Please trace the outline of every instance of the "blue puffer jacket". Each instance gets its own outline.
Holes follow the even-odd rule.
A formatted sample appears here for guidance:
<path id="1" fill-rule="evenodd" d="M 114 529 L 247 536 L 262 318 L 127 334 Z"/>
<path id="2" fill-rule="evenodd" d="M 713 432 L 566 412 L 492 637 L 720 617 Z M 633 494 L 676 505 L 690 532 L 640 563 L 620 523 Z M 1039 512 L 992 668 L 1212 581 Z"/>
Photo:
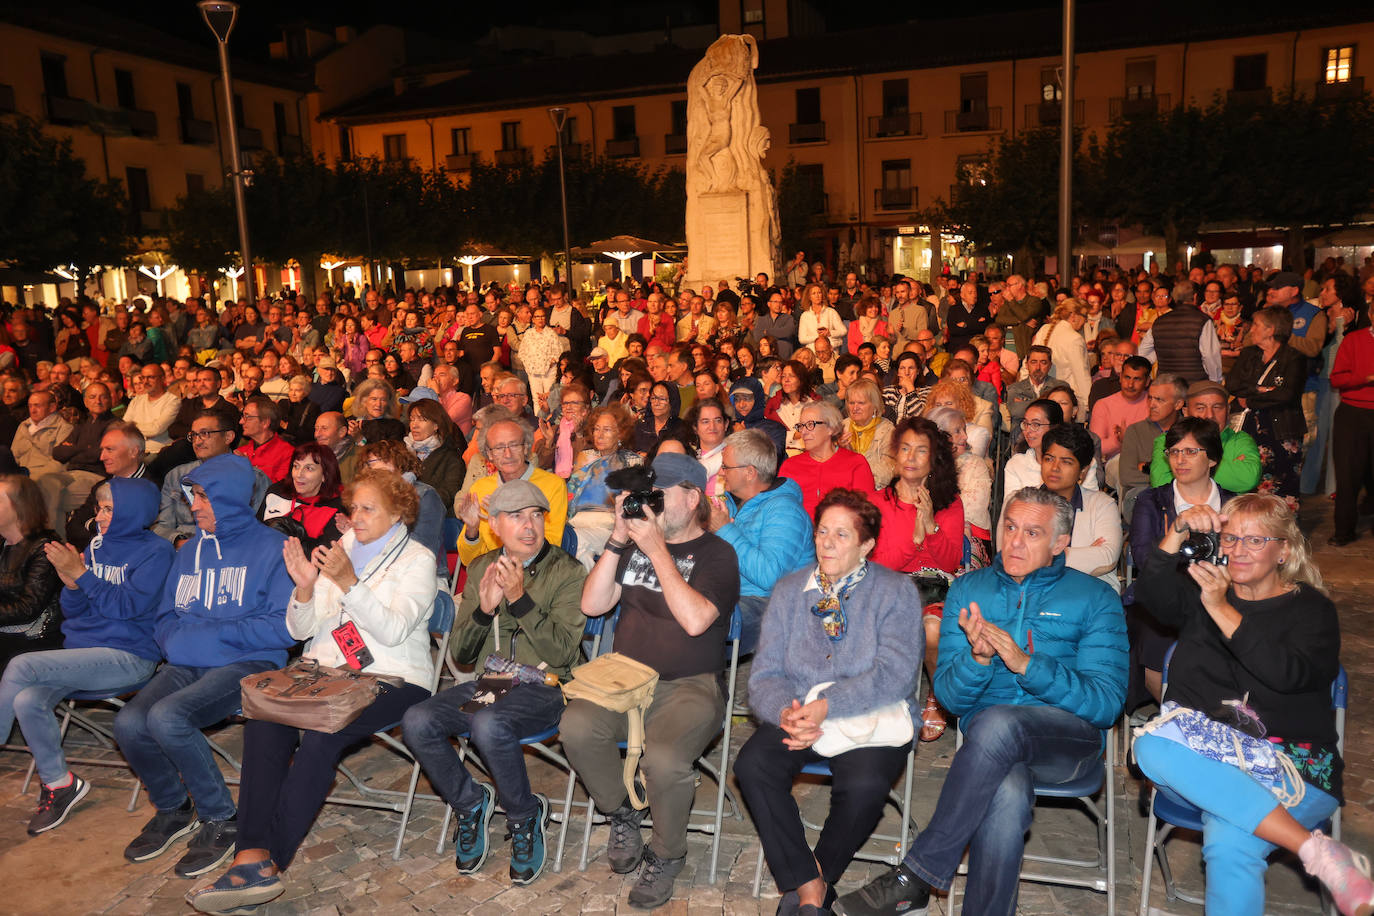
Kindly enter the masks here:
<path id="1" fill-rule="evenodd" d="M 1122 714 L 1128 677 L 1128 643 L 1122 606 L 1118 595 L 1102 581 L 1067 567 L 1062 554 L 1018 583 L 1004 571 L 1000 557 L 989 567 L 956 578 L 949 591 L 942 620 L 938 663 L 934 685 L 936 696 L 948 710 L 968 720 L 987 707 L 997 705 L 1053 705 L 1106 729 Z M 966 635 L 958 625 L 958 610 L 977 603 L 984 618 L 1009 633 L 1025 650 L 1028 630 L 1032 635 L 1031 661 L 1024 675 L 1012 674 L 997 656 L 985 667 L 973 658 Z"/>
<path id="2" fill-rule="evenodd" d="M 87 569 L 76 581 L 77 589 L 62 589 L 64 647 L 70 649 L 95 647 L 120 649 L 149 660 L 160 661 L 163 655 L 153 637 L 154 623 L 174 549 L 169 542 L 148 530 L 157 515 L 160 490 L 147 479 L 113 477 L 109 482 L 113 513 L 106 532 L 93 538 L 84 554 Z"/>
<path id="3" fill-rule="evenodd" d="M 784 575 L 816 561 L 811 522 L 805 511 L 799 486 L 791 479 L 779 478 L 768 488 L 738 507 L 733 496 L 727 497 L 733 519 L 715 533 L 735 549 L 739 564 L 741 596 L 769 596 L 778 580 Z"/>
<path id="4" fill-rule="evenodd" d="M 241 661 L 260 660 L 283 666 L 287 659 L 287 651 L 295 642 L 286 629 L 285 611 L 294 584 L 286 571 L 282 551 L 286 536 L 256 520 L 250 505 L 255 475 L 247 459 L 237 455 L 219 455 L 204 462 L 183 479 L 185 492 L 197 484 L 205 490 L 215 517 L 214 534 L 200 530 L 176 552 L 162 597 L 162 610 L 156 625 L 156 639 L 166 659 L 173 665 L 210 668 Z"/>

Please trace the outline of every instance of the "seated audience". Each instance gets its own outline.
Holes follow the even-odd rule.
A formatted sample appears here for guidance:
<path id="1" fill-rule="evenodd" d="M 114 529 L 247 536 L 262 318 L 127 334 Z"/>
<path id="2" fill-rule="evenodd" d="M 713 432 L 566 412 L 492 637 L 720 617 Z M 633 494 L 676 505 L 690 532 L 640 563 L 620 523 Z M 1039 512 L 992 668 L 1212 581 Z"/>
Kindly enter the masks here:
<path id="1" fill-rule="evenodd" d="M 486 503 L 499 484 L 519 478 L 528 479 L 548 497 L 550 508 L 546 516 L 546 538 L 552 543 L 561 543 L 568 510 L 568 491 L 563 479 L 532 465 L 531 458 L 533 431 L 523 421 L 511 419 L 492 422 L 485 430 L 483 457 L 493 465 L 494 473 L 476 482 L 468 492 L 459 495 L 454 506 L 455 514 L 464 525 L 456 547 L 461 561 L 465 566 L 481 554 L 499 547 L 501 542 L 489 526 Z"/>
<path id="2" fill-rule="evenodd" d="M 873 474 L 875 486 L 882 488 L 890 483 L 896 473 L 892 458 L 892 439 L 894 426 L 883 414 L 882 394 L 875 382 L 860 378 L 848 387 L 844 403 L 845 419 L 840 445 L 864 456 Z"/>
<path id="3" fill-rule="evenodd" d="M 348 525 L 341 497 L 343 486 L 333 451 L 311 440 L 294 447 L 289 475 L 267 489 L 258 518 L 288 537 L 296 537 L 311 556 L 317 547 L 334 545 Z"/>
<path id="4" fill-rule="evenodd" d="M 803 503 L 809 516 L 814 517 L 814 511 L 823 496 L 838 486 L 870 493 L 874 488 L 873 474 L 867 461 L 859 454 L 838 444 L 844 428 L 843 418 L 837 409 L 825 402 L 813 402 L 804 407 L 795 426 L 805 450 L 788 458 L 779 469 L 779 476 L 796 481 L 802 492 Z"/>
<path id="5" fill-rule="evenodd" d="M 57 536 L 48 526 L 42 493 L 31 479 L 19 473 L 0 474 L 0 671 L 15 657 L 27 652 L 61 648 L 62 642 L 62 614 L 59 602 L 62 584 L 45 551 L 45 545 L 56 541 Z"/>
<path id="6" fill-rule="evenodd" d="M 1042 486 L 1064 498 L 1074 508 L 1074 519 L 1070 544 L 1065 553 L 1068 567 L 1099 578 L 1119 593 L 1120 583 L 1116 572 L 1123 540 L 1119 511 L 1111 497 L 1083 486 L 1093 456 L 1093 441 L 1087 428 L 1075 423 L 1065 423 L 1050 428 L 1043 435 L 1041 449 L 1041 470 Z"/>

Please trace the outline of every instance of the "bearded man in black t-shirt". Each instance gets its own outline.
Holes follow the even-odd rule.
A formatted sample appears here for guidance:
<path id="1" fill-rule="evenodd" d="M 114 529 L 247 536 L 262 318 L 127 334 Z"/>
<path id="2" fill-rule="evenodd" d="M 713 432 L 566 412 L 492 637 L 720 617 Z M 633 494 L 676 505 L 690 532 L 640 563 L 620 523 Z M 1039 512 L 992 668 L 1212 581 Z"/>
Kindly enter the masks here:
<path id="1" fill-rule="evenodd" d="M 588 616 L 602 616 L 620 604 L 615 650 L 653 668 L 661 676 L 645 720 L 645 742 L 641 766 L 653 824 L 651 841 L 645 845 L 639 826 L 646 812 L 631 807 L 623 781 L 623 761 L 616 742 L 627 740 L 627 717 L 583 700 L 573 700 L 564 711 L 560 731 L 568 757 L 598 808 L 609 815 L 611 830 L 608 857 L 612 870 L 623 875 L 642 865 L 638 881 L 628 896 L 631 905 L 648 910 L 668 902 L 687 853 L 686 830 L 695 794 L 693 764 L 721 728 L 726 709 L 721 680 L 728 623 L 739 596 L 738 561 L 731 545 L 705 529 L 710 515 L 705 469 L 694 458 L 667 452 L 653 460 L 654 488 L 664 495 L 661 515 L 647 508 L 643 519 L 626 519 L 623 514 L 624 492 L 616 498 L 616 525 L 583 589 L 582 610 Z"/>

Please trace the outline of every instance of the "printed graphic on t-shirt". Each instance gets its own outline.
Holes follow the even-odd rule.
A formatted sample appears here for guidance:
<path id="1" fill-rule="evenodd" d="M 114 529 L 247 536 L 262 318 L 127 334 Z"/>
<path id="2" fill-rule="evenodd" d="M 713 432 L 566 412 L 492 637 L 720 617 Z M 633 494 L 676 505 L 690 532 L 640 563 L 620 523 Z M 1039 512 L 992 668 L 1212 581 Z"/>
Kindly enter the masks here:
<path id="1" fill-rule="evenodd" d="M 640 551 L 636 551 L 628 562 L 621 580 L 622 587 L 640 586 L 661 594 L 662 589 L 653 567 L 652 561 Z M 674 557 L 675 566 L 684 580 L 689 582 L 695 566 L 695 554 L 690 554 L 682 557 Z"/>

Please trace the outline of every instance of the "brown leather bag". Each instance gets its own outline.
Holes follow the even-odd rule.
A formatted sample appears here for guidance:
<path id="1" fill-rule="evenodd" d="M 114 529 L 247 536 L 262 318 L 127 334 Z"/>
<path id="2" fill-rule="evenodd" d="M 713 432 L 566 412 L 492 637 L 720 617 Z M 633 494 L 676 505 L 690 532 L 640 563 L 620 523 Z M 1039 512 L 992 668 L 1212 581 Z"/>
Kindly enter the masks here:
<path id="1" fill-rule="evenodd" d="M 354 721 L 376 699 L 383 683 L 400 686 L 402 678 L 364 674 L 345 667 L 320 666 L 315 660 L 301 658 L 282 669 L 251 674 L 241 679 L 242 714 L 247 717 L 325 733 L 336 733 Z"/>

